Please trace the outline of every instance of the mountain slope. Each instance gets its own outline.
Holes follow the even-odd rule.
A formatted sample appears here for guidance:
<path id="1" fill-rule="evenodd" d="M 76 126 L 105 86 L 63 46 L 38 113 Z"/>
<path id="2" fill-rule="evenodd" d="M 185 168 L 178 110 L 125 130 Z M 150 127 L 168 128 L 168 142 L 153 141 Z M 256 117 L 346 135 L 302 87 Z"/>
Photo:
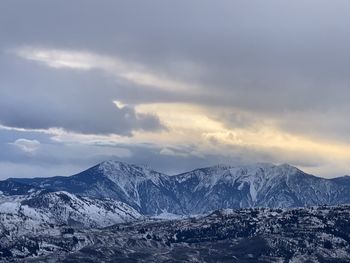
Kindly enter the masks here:
<path id="1" fill-rule="evenodd" d="M 50 225 L 62 225 L 87 228 L 96 227 L 104 227 L 118 223 L 129 222 L 137 219 L 141 217 L 139 213 L 125 204 L 117 201 L 109 200 L 101 200 L 84 197 L 78 197 L 70 193 L 61 191 L 57 192 L 50 192 L 43 190 L 42 191 L 34 192 L 29 195 L 24 195 L 8 196 L 0 195 L 0 233 L 9 233 L 12 235 L 20 235 L 28 232 L 50 230 Z"/>
<path id="2" fill-rule="evenodd" d="M 146 168 L 115 161 L 106 161 L 83 172 L 69 177 L 38 178 L 30 179 L 10 179 L 6 182 L 14 182 L 33 187 L 48 189 L 56 191 L 65 191 L 84 196 L 96 198 L 110 198 L 124 203 L 132 207 L 142 214 L 147 215 L 155 215 L 165 213 L 170 213 L 182 215 L 200 214 L 223 208 L 270 207 L 299 207 L 328 204 L 333 205 L 350 203 L 350 177 L 346 176 L 333 179 L 326 179 L 307 174 L 296 168 L 286 164 L 281 165 L 263 164 L 232 166 L 216 166 L 200 169 L 174 176 L 169 176 Z"/>
<path id="3" fill-rule="evenodd" d="M 10 244 L 2 243 L 2 250 L 8 254 L 1 257 L 5 261 L 9 258 L 17 257 L 18 247 L 25 248 L 28 252 L 28 262 L 173 262 L 205 262 L 209 263 L 220 262 L 316 262 L 322 263 L 337 262 L 349 262 L 350 254 L 350 229 L 349 224 L 350 206 L 340 206 L 338 207 L 302 208 L 294 209 L 259 209 L 221 210 L 204 216 L 179 220 L 152 220 L 140 221 L 128 224 L 120 224 L 102 229 L 88 230 L 74 230 L 60 236 L 53 236 L 29 234 Z"/>
<path id="4" fill-rule="evenodd" d="M 347 178 L 340 180 L 319 178 L 305 173 L 296 168 L 286 164 L 277 166 L 270 164 L 259 164 L 257 165 L 249 165 L 236 167 L 220 166 L 198 169 L 191 172 L 182 174 L 175 177 L 178 183 L 178 196 L 182 198 L 182 206 L 184 206 L 186 211 L 191 211 L 194 213 L 203 213 L 220 208 L 270 207 L 297 207 L 328 204 L 328 205 L 350 203 L 350 184 L 343 183 L 349 179 Z"/>
<path id="5" fill-rule="evenodd" d="M 183 212 L 171 189 L 173 184 L 170 177 L 147 168 L 131 165 L 116 161 L 106 161 L 78 174 L 68 177 L 37 178 L 31 179 L 10 179 L 9 181 L 30 185 L 40 188 L 48 189 L 56 191 L 65 191 L 76 194 L 96 198 L 109 198 L 123 202 L 134 208 L 142 214 L 159 214 L 165 211 L 167 207 L 171 207 L 173 212 L 182 214 Z"/>
<path id="6" fill-rule="evenodd" d="M 6 180 L 4 181 L 0 181 L 0 194 L 9 195 L 23 195 L 28 194 L 34 191 L 40 190 L 40 188 L 30 184 L 23 182 L 23 183 L 12 180 Z"/>

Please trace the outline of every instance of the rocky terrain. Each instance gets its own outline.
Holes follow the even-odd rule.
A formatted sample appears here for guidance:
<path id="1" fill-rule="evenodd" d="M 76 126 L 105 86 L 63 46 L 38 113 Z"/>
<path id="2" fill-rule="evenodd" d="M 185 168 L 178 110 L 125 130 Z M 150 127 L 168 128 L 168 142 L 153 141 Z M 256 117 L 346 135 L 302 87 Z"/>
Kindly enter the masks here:
<path id="1" fill-rule="evenodd" d="M 2 254 L 4 261 L 15 257 L 15 262 L 21 262 L 20 256 L 26 256 L 26 262 L 350 262 L 350 206 L 340 206 L 338 207 L 328 207 L 289 209 L 261 209 L 219 210 L 204 216 L 173 220 L 164 220 L 148 219 L 125 224 L 119 224 L 105 228 L 92 230 L 61 227 L 56 235 L 28 233 L 21 239 L 16 242 L 16 251 L 10 246 L 2 247 Z M 18 254 L 20 248 L 28 254 Z"/>

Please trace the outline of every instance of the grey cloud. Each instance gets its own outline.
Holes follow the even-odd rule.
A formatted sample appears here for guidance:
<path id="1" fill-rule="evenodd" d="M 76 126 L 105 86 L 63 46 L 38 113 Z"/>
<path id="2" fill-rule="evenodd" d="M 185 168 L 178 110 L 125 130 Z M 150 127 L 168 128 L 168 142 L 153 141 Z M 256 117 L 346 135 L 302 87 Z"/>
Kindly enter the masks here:
<path id="1" fill-rule="evenodd" d="M 318 170 L 327 161 L 322 157 L 317 155 L 317 153 L 300 156 L 300 152 L 287 152 L 280 148 L 263 149 L 253 147 L 221 145 L 222 152 L 201 152 L 196 145 L 174 145 L 161 146 L 151 143 L 134 145 L 115 143 L 103 143 L 89 144 L 73 143 L 67 144 L 45 139 L 47 135 L 43 136 L 39 132 L 36 140 L 40 140 L 40 147 L 36 150 L 35 155 L 27 154 L 14 145 L 11 135 L 6 139 L 1 136 L 0 146 L 2 150 L 0 153 L 0 178 L 4 179 L 11 176 L 20 177 L 66 175 L 71 175 L 105 160 L 114 159 L 136 164 L 140 165 L 144 165 L 168 174 L 175 174 L 187 171 L 201 167 L 205 167 L 218 164 L 226 164 L 231 165 L 260 162 L 287 163 L 303 168 L 307 171 Z M 327 170 L 317 175 L 328 176 L 342 175 L 342 172 L 333 167 L 332 170 Z M 13 132 L 19 138 L 31 138 L 31 141 L 35 140 L 29 132 Z M 0 136 L 4 132 L 0 129 Z"/>
<path id="2" fill-rule="evenodd" d="M 108 56 L 116 56 L 143 64 L 155 74 L 199 86 L 200 90 L 194 93 L 146 89 L 141 86 L 115 79 L 100 71 L 95 70 L 84 72 L 48 69 L 41 65 L 16 58 L 8 54 L 0 53 L 0 122 L 15 126 L 38 127 L 62 126 L 67 129 L 87 133 L 117 133 L 129 136 L 133 130 L 158 130 L 163 128 L 156 116 L 139 114 L 132 107 L 116 108 L 112 103 L 113 98 L 131 104 L 158 102 L 187 102 L 210 106 L 226 106 L 228 114 L 217 117 L 231 127 L 250 125 L 262 118 L 277 120 L 281 128 L 287 131 L 348 141 L 350 132 L 346 122 L 350 112 L 349 100 L 350 94 L 350 37 L 349 16 L 350 2 L 346 0 L 333 1 L 319 0 L 213 1 L 110 1 L 47 1 L 43 0 L 23 1 L 1 1 L 0 8 L 0 49 L 7 50 L 25 45 L 50 48 L 86 51 Z M 140 148 L 133 160 L 137 163 L 147 163 L 147 158 L 166 167 L 174 167 L 174 162 L 180 163 L 185 168 L 206 165 L 219 161 L 219 157 L 211 156 L 206 159 L 165 155 L 159 156 L 160 149 L 147 150 Z M 300 164 L 300 156 L 272 156 L 267 153 L 255 155 L 245 151 L 237 151 L 237 156 L 241 155 L 245 158 L 275 161 L 280 159 Z M 256 118 L 242 118 L 229 114 L 235 110 L 247 111 Z M 312 159 L 302 156 L 308 160 L 303 165 L 313 164 Z"/>
<path id="3" fill-rule="evenodd" d="M 288 163 L 296 166 L 310 172 L 318 171 L 316 175 L 328 177 L 331 176 L 341 175 L 342 171 L 333 166 L 333 170 L 323 171 L 319 169 L 327 162 L 324 158 L 316 154 L 305 154 L 300 158 L 300 152 L 286 152 L 283 148 L 274 147 L 262 149 L 262 148 L 235 145 L 235 146 L 222 145 L 222 152 L 208 152 L 197 154 L 199 150 L 196 145 L 178 146 L 177 147 L 169 146 L 162 148 L 156 145 L 119 145 L 119 147 L 125 147 L 133 153 L 128 156 L 118 158 L 116 159 L 150 167 L 168 174 L 177 174 L 202 167 L 206 167 L 219 164 L 234 165 L 251 164 L 259 162 L 276 163 L 274 164 Z"/>
<path id="4" fill-rule="evenodd" d="M 31 140 L 25 139 L 27 132 L 22 132 L 21 137 L 14 141 L 6 141 L 0 142 L 0 147 L 3 151 L 0 151 L 0 167 L 7 167 L 4 170 L 0 169 L 0 179 L 4 179 L 10 176 L 23 177 L 43 176 L 66 175 L 71 175 L 84 169 L 94 165 L 104 160 L 111 159 L 125 158 L 132 155 L 131 151 L 125 147 L 121 146 L 105 146 L 77 143 L 66 144 L 53 141 L 47 141 L 38 143 L 38 140 Z M 28 167 L 27 171 L 23 168 Z M 38 139 L 41 138 L 39 134 Z"/>
<path id="5" fill-rule="evenodd" d="M 132 106 L 117 107 L 112 101 L 118 99 L 118 83 L 105 81 L 98 72 L 92 71 L 87 73 L 79 72 L 71 72 L 64 70 L 55 70 L 49 69 L 35 63 L 25 62 L 18 65 L 16 61 L 11 60 L 10 55 L 6 54 L 0 66 L 2 70 L 0 83 L 2 87 L 0 91 L 0 124 L 13 127 L 36 129 L 46 129 L 52 127 L 61 127 L 69 131 L 91 134 L 117 134 L 130 136 L 134 130 L 157 131 L 165 128 L 156 115 L 137 113 Z"/>
<path id="6" fill-rule="evenodd" d="M 195 96 L 184 94 L 168 94 L 150 96 L 144 92 L 138 96 L 127 94 L 129 101 L 161 100 L 166 101 L 188 101 L 204 104 L 221 105 L 226 104 L 251 110 L 264 111 L 308 109 L 322 109 L 348 104 L 346 98 L 350 96 L 347 84 L 350 80 L 348 72 L 349 64 L 350 29 L 346 26 L 350 20 L 346 11 L 350 6 L 347 1 L 338 1 L 331 3 L 327 1 L 271 1 L 254 1 L 248 4 L 244 1 L 223 1 L 219 3 L 208 1 L 152 1 L 147 3 L 116 1 L 81 1 L 69 2 L 59 1 L 49 4 L 44 1 L 34 1 L 35 4 L 12 1 L 3 4 L 1 28 L 3 47 L 11 47 L 25 44 L 92 51 L 98 53 L 122 56 L 128 60 L 142 62 L 157 73 L 201 85 L 203 90 Z"/>
<path id="7" fill-rule="evenodd" d="M 303 111 L 296 111 L 292 113 L 283 113 L 275 117 L 278 123 L 278 126 L 281 130 L 315 139 L 324 139 L 335 142 L 348 144 L 350 141 L 349 133 L 350 135 L 350 123 L 347 121 L 345 116 L 348 114 L 346 109 L 337 109 L 339 110 L 317 111 L 311 111 L 307 112 Z"/>
<path id="8" fill-rule="evenodd" d="M 28 163 L 8 162 L 0 162 L 0 169 L 1 171 L 0 176 L 0 180 L 4 180 L 11 177 L 21 177 L 25 178 L 32 177 L 30 178 L 37 177 L 42 177 L 62 175 L 71 175 L 79 172 L 86 167 L 78 164 L 71 165 L 67 164 L 61 165 L 40 165 Z"/>
<path id="9" fill-rule="evenodd" d="M 228 111 L 217 113 L 212 116 L 213 119 L 221 122 L 224 123 L 227 128 L 251 128 L 260 123 L 261 123 L 261 120 L 256 116 L 252 116 L 252 114 L 245 113 L 238 110 L 233 110 L 229 112 Z"/>

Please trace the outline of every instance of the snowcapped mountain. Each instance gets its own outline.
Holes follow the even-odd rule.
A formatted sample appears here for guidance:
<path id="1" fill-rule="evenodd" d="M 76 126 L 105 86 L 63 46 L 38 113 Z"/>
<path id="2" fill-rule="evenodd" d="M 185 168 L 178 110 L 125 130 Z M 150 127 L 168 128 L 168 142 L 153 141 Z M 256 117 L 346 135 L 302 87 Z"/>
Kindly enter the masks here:
<path id="1" fill-rule="evenodd" d="M 350 177 L 341 177 L 333 179 L 326 179 L 307 174 L 296 168 L 286 164 L 281 165 L 261 164 L 234 166 L 226 166 L 222 165 L 198 169 L 178 175 L 170 176 L 146 168 L 115 161 L 107 161 L 78 174 L 68 177 L 37 178 L 31 179 L 10 179 L 3 182 L 11 182 L 24 185 L 30 190 L 31 187 L 48 189 L 56 191 L 64 191 L 83 196 L 94 198 L 108 198 L 122 202 L 132 207 L 143 215 L 154 215 L 170 213 L 181 215 L 200 214 L 223 208 L 272 207 L 298 207 L 327 204 L 332 205 L 350 203 Z"/>
<path id="2" fill-rule="evenodd" d="M 50 192 L 45 190 L 41 190 L 27 195 L 18 195 L 12 196 L 0 195 L 0 234 L 8 233 L 12 236 L 18 236 L 30 232 L 47 231 L 51 232 L 56 230 L 52 226 L 73 226 L 79 228 L 106 227 L 118 223 L 129 222 L 140 218 L 141 216 L 138 212 L 124 203 L 112 200 L 101 200 L 84 197 L 78 197 L 73 194 L 61 191 L 57 192 Z"/>
<path id="3" fill-rule="evenodd" d="M 147 168 L 115 161 L 105 161 L 87 170 L 75 175 L 68 177 L 37 178 L 31 179 L 12 179 L 8 180 L 23 184 L 30 185 L 37 188 L 48 189 L 56 191 L 65 191 L 79 195 L 84 196 L 103 199 L 108 198 L 123 202 L 134 208 L 143 214 L 159 214 L 168 207 L 172 207 L 172 211 L 182 214 L 181 208 L 173 199 L 172 187 L 173 183 L 170 177 L 161 173 L 152 170 Z"/>
<path id="4" fill-rule="evenodd" d="M 298 207 L 327 204 L 331 205 L 338 204 L 350 203 L 350 178 L 325 179 L 313 176 L 305 173 L 296 168 L 286 164 L 281 165 L 263 164 L 256 164 L 236 167 L 218 166 L 194 170 L 194 171 L 176 176 L 178 193 L 185 211 L 191 211 L 198 214 L 218 209 L 227 208 L 268 207 Z"/>

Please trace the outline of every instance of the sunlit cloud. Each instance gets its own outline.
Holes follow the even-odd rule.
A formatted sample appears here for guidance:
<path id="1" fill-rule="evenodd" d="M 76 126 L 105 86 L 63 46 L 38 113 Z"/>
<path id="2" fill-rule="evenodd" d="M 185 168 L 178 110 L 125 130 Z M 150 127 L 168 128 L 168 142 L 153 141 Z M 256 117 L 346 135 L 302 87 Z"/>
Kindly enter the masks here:
<path id="1" fill-rule="evenodd" d="M 47 134 L 54 135 L 60 135 L 66 133 L 66 131 L 62 128 L 58 128 L 40 129 L 22 128 L 17 127 L 13 127 L 0 124 L 0 130 L 4 130 L 22 132 L 35 132 Z"/>
<path id="2" fill-rule="evenodd" d="M 91 69 L 101 70 L 116 76 L 116 77 L 144 87 L 173 91 L 181 91 L 192 92 L 200 88 L 196 85 L 174 80 L 168 77 L 160 76 L 148 70 L 146 66 L 138 63 L 127 61 L 117 57 L 105 56 L 88 52 L 69 50 L 53 49 L 30 47 L 26 46 L 12 50 L 12 52 L 18 56 L 27 60 L 38 62 L 53 68 L 61 69 L 84 70 L 93 70 Z"/>
<path id="3" fill-rule="evenodd" d="M 214 108 L 207 108 L 191 105 L 173 103 L 175 104 L 154 104 L 140 105 L 136 108 L 141 112 L 158 112 L 160 117 L 166 124 L 170 131 L 155 136 L 152 134 L 136 134 L 136 139 L 140 139 L 157 142 L 161 144 L 170 143 L 174 145 L 183 144 L 192 144 L 196 145 L 200 152 L 204 154 L 214 153 L 231 156 L 237 154 L 237 148 L 261 152 L 273 156 L 272 159 L 298 164 L 305 163 L 305 170 L 319 174 L 324 174 L 323 167 L 311 168 L 306 165 L 307 162 L 320 160 L 332 167 L 344 167 L 344 169 L 350 169 L 350 144 L 331 142 L 321 138 L 314 138 L 304 135 L 289 133 L 279 128 L 278 123 L 274 119 L 261 121 L 248 126 L 244 125 L 241 127 L 229 127 L 216 118 L 211 118 Z M 173 154 L 173 151 L 164 148 L 163 154 Z"/>

